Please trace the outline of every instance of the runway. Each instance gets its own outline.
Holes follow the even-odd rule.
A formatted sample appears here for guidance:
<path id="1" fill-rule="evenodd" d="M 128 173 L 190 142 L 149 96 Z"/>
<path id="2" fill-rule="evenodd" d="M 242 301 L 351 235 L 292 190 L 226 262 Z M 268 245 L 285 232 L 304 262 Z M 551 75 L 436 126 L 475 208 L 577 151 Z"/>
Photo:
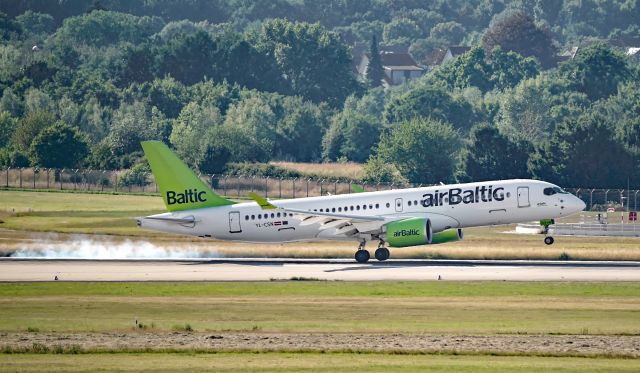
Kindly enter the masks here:
<path id="1" fill-rule="evenodd" d="M 28 259 L 0 258 L 0 281 L 6 282 L 25 281 L 57 281 L 264 281 L 304 279 L 356 281 L 396 280 L 409 281 L 640 281 L 640 262 L 531 261 L 449 260 L 393 260 L 360 264 L 348 259 L 243 259 L 117 260 L 47 259 Z"/>

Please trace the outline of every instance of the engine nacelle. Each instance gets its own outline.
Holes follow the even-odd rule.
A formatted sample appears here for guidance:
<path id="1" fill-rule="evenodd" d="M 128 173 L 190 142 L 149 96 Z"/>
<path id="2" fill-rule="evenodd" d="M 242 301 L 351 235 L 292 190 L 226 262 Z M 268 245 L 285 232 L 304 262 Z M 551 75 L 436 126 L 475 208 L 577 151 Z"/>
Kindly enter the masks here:
<path id="1" fill-rule="evenodd" d="M 431 244 L 439 244 L 448 242 L 452 242 L 459 241 L 463 239 L 463 232 L 461 228 L 455 229 L 450 229 L 440 232 L 433 234 L 432 240 Z"/>
<path id="2" fill-rule="evenodd" d="M 392 222 L 386 224 L 386 240 L 390 247 L 404 247 L 428 244 L 432 243 L 432 237 L 433 237 L 431 220 L 427 218 L 415 217 Z"/>

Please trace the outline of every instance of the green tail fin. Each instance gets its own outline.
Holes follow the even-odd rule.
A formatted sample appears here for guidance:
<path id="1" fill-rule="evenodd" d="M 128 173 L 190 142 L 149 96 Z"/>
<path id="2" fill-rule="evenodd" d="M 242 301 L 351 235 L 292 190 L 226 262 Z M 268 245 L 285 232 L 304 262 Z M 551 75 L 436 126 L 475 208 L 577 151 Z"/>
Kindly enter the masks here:
<path id="1" fill-rule="evenodd" d="M 169 211 L 178 211 L 201 208 L 222 206 L 234 204 L 235 203 L 223 198 L 215 193 L 182 161 L 163 143 L 159 141 L 143 141 L 142 146 L 166 206 Z"/>

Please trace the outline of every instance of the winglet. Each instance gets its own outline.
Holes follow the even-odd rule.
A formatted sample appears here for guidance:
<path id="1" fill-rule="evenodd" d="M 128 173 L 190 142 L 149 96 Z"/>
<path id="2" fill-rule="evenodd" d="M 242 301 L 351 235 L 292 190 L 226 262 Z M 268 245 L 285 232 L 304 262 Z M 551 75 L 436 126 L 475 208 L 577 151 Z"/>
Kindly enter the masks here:
<path id="1" fill-rule="evenodd" d="M 250 194 L 249 192 L 249 197 L 256 201 L 260 207 L 264 210 L 273 209 L 277 209 L 278 207 L 272 204 L 267 200 L 263 197 L 259 196 L 256 192 L 252 192 Z"/>

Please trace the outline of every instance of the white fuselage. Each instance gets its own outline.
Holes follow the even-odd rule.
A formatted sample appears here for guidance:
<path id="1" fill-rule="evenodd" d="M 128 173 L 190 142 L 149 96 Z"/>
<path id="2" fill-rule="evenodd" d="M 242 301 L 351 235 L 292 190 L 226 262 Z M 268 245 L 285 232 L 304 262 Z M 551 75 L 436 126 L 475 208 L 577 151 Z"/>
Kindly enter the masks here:
<path id="1" fill-rule="evenodd" d="M 138 224 L 145 229 L 233 241 L 278 243 L 282 242 L 324 240 L 355 240 L 363 237 L 336 234 L 338 228 L 332 226 L 325 216 L 313 218 L 290 212 L 281 209 L 291 209 L 322 213 L 393 218 L 428 217 L 431 221 L 434 233 L 448 229 L 523 222 L 566 216 L 582 210 L 585 203 L 569 193 L 544 194 L 543 190 L 556 186 L 546 182 L 534 180 L 504 180 L 475 183 L 447 185 L 341 195 L 303 198 L 277 201 L 278 209 L 264 210 L 255 202 L 239 203 L 233 205 L 167 213 L 138 219 Z M 168 219 L 186 219 L 194 222 L 179 224 Z M 367 232 L 366 224 L 359 226 L 359 232 Z"/>

